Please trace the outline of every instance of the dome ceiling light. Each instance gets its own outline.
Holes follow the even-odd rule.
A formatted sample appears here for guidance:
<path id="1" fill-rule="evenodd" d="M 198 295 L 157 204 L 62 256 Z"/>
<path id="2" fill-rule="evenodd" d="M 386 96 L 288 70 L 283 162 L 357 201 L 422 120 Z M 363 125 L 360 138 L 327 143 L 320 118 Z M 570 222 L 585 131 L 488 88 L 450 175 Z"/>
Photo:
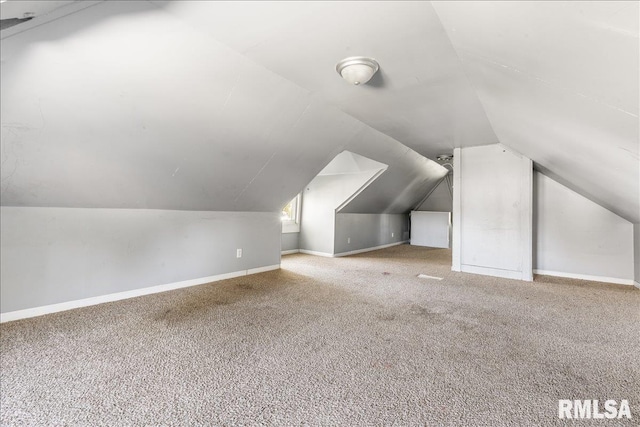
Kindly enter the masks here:
<path id="1" fill-rule="evenodd" d="M 371 58 L 363 57 L 349 57 L 340 61 L 336 66 L 336 70 L 345 80 L 354 85 L 358 85 L 367 83 L 379 69 L 379 65 L 377 61 Z"/>

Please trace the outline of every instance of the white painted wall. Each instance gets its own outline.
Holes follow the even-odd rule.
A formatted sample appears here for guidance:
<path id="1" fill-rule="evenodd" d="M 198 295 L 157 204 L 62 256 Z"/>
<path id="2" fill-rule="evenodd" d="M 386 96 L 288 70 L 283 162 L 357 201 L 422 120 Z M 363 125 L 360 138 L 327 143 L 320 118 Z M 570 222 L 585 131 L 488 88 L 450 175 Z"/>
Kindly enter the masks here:
<path id="1" fill-rule="evenodd" d="M 260 213 L 111 209 L 1 207 L 1 313 L 9 312 L 211 276 L 279 264 L 281 229 L 279 213 Z M 243 249 L 242 259 L 235 258 L 238 247 Z"/>
<path id="2" fill-rule="evenodd" d="M 335 250 L 334 254 L 339 254 L 397 244 L 407 240 L 409 228 L 408 215 L 404 214 L 365 214 L 337 213 L 335 220 Z"/>
<path id="3" fill-rule="evenodd" d="M 300 249 L 328 254 L 334 254 L 334 238 L 335 214 L 337 207 L 364 185 L 376 172 L 367 171 L 353 174 L 328 175 L 318 176 L 309 183 L 303 192 L 303 206 L 301 218 Z"/>
<path id="4" fill-rule="evenodd" d="M 300 233 L 299 232 L 295 233 L 283 233 L 281 239 L 281 250 L 282 252 L 299 250 L 300 246 Z"/>
<path id="5" fill-rule="evenodd" d="M 334 254 L 335 215 L 338 208 L 357 194 L 385 169 L 385 165 L 363 157 L 354 153 L 344 151 L 337 156 L 306 186 L 302 194 L 302 206 L 300 240 L 300 250 L 330 255 Z"/>
<path id="6" fill-rule="evenodd" d="M 450 234 L 451 212 L 428 212 L 412 211 L 410 216 L 411 226 L 411 239 L 410 241 L 412 245 L 442 248 L 450 248 Z"/>
<path id="7" fill-rule="evenodd" d="M 454 204 L 453 270 L 525 280 L 532 280 L 532 176 L 533 172 L 531 160 L 498 144 L 487 146 L 466 148 L 454 150 Z"/>
<path id="8" fill-rule="evenodd" d="M 539 172 L 534 172 L 534 271 L 540 274 L 556 275 L 624 283 L 631 283 L 634 277 L 634 237 L 633 224 L 571 190 Z"/>

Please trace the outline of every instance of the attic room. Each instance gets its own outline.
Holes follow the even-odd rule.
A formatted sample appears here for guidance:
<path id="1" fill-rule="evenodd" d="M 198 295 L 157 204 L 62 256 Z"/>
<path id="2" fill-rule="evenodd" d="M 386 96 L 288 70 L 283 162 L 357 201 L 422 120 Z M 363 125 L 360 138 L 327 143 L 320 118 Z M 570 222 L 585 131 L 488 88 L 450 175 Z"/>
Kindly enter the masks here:
<path id="1" fill-rule="evenodd" d="M 565 425 L 584 418 L 634 426 L 640 414 L 640 42 L 640 6 L 638 1 L 381 1 L 54 1 L 0 0 L 0 64 L 0 424 L 4 426 L 101 425 L 493 425 Z"/>

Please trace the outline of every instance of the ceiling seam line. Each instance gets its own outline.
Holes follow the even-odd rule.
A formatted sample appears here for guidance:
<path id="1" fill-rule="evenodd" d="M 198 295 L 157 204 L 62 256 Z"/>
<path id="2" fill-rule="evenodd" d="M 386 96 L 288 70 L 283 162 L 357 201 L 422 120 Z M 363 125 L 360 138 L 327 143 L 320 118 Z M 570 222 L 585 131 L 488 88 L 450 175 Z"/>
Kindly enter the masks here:
<path id="1" fill-rule="evenodd" d="M 41 16 L 44 21 L 40 22 L 34 21 L 40 17 L 37 16 L 30 20 L 30 25 L 28 28 L 24 28 L 6 35 L 4 37 L 0 36 L 0 40 L 5 40 L 40 27 L 67 17 L 104 3 L 106 0 L 94 0 L 93 3 L 87 2 L 78 2 L 57 8 L 46 14 Z M 52 18 L 46 19 L 47 16 L 67 7 L 72 8 L 70 7 L 80 7 L 67 14 Z M 4 30 L 9 31 L 10 29 Z"/>

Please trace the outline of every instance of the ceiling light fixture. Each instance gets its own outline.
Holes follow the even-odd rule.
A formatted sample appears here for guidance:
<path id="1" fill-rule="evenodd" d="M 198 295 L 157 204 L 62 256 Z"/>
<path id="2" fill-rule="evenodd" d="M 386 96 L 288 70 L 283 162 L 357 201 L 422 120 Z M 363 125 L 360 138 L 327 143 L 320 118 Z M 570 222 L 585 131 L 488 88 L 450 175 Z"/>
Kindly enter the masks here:
<path id="1" fill-rule="evenodd" d="M 377 61 L 371 58 L 363 57 L 349 57 L 340 61 L 336 66 L 336 70 L 345 80 L 354 85 L 358 85 L 367 83 L 379 69 L 379 65 Z"/>

